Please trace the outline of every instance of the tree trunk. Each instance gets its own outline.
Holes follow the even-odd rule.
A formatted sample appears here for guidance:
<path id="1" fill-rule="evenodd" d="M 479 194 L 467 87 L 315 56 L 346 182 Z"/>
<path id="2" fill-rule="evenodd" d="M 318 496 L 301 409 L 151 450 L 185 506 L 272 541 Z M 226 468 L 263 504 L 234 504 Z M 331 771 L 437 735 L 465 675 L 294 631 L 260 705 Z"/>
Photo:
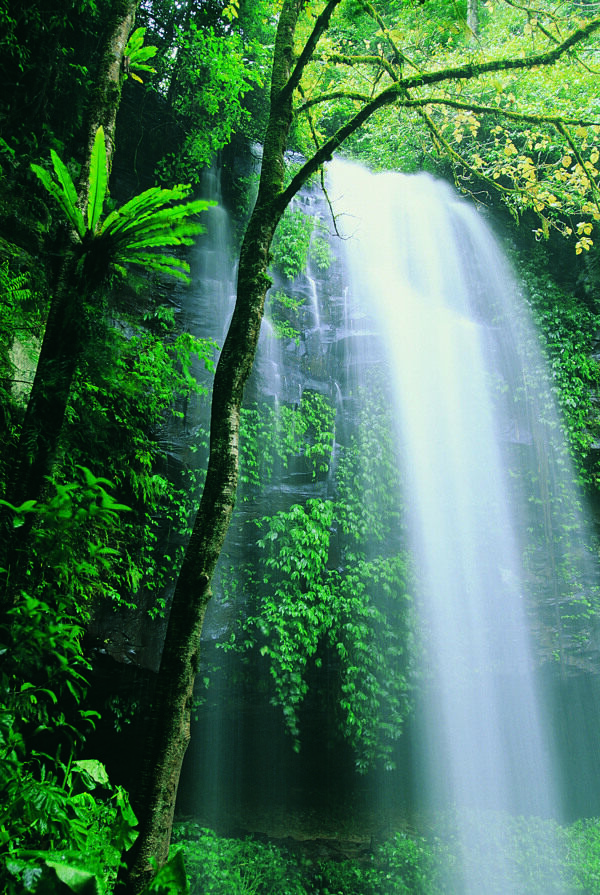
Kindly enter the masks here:
<path id="1" fill-rule="evenodd" d="M 49 474 L 56 451 L 75 372 L 88 340 L 86 321 L 86 300 L 90 293 L 78 263 L 82 246 L 75 233 L 70 233 L 52 301 L 33 384 L 24 418 L 7 493 L 8 501 L 17 506 L 28 500 L 38 500 L 43 490 L 45 478 Z M 85 219 L 89 192 L 89 169 L 96 131 L 101 124 L 104 128 L 109 166 L 114 148 L 114 132 L 122 85 L 122 61 L 129 34 L 132 29 L 139 0 L 119 0 L 114 5 L 105 40 L 105 47 L 95 86 L 89 103 L 84 161 L 78 187 L 78 202 Z M 20 578 L 19 568 L 29 528 L 28 524 L 12 531 L 6 518 L 2 524 L 5 556 L 3 564 L 10 570 L 12 593 Z"/>
<path id="2" fill-rule="evenodd" d="M 285 207 L 282 197 L 285 153 L 292 116 L 292 92 L 284 90 L 289 80 L 293 58 L 293 38 L 302 2 L 285 0 L 280 16 L 274 52 L 269 123 L 265 140 L 258 197 L 245 234 L 239 261 L 236 305 L 215 376 L 212 400 L 210 454 L 204 491 L 173 599 L 152 712 L 147 754 L 137 792 L 132 794 L 132 802 L 139 820 L 139 837 L 128 857 L 127 892 L 139 893 L 152 875 L 149 858 L 153 856 L 161 866 L 167 859 L 179 776 L 190 736 L 190 720 L 194 683 L 199 661 L 200 638 L 206 606 L 211 595 L 210 584 L 233 510 L 237 485 L 239 424 L 243 390 L 255 357 L 267 290 L 271 284 L 267 274 L 271 241 Z"/>
<path id="3" fill-rule="evenodd" d="M 45 475 L 49 474 L 66 408 L 73 377 L 86 342 L 85 313 L 86 286 L 77 267 L 79 247 L 78 239 L 72 232 L 59 275 L 51 306 L 35 376 L 20 436 L 19 448 L 9 493 L 11 502 L 17 504 L 26 499 L 39 499 Z M 106 46 L 89 106 L 84 160 L 78 188 L 78 203 L 85 217 L 88 199 L 90 162 L 96 131 L 101 124 L 104 128 L 109 165 L 114 148 L 114 131 L 122 84 L 122 59 L 139 0 L 121 0 L 115 4 L 106 39 Z"/>

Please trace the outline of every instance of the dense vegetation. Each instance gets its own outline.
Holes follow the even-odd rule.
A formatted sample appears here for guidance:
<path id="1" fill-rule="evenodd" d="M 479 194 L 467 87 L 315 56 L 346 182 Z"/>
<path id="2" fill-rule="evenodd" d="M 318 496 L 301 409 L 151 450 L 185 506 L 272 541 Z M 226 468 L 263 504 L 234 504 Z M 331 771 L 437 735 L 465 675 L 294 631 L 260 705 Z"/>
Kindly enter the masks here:
<path id="1" fill-rule="evenodd" d="M 296 404 L 282 407 L 251 401 L 239 409 L 263 317 L 268 265 L 278 284 L 267 299 L 267 313 L 277 336 L 291 345 L 300 339 L 303 311 L 291 285 L 310 265 L 323 272 L 332 262 L 331 240 L 290 201 L 338 148 L 374 167 L 434 171 L 491 208 L 505 231 L 542 333 L 577 474 L 594 499 L 599 486 L 596 340 L 599 323 L 600 111 L 597 89 L 600 23 L 592 4 L 469 3 L 425 0 L 299 2 L 74 0 L 60 4 L 0 0 L 0 120 L 0 418 L 3 422 L 0 461 L 0 687 L 0 881 L 6 892 L 112 891 L 124 857 L 139 848 L 123 891 L 182 891 L 186 883 L 180 853 L 165 861 L 178 776 L 185 748 L 203 614 L 235 499 L 239 450 L 242 505 L 294 463 L 315 483 L 329 475 L 336 416 L 329 396 L 307 388 Z M 334 493 L 289 503 L 251 521 L 255 548 L 251 562 L 232 567 L 226 551 L 214 581 L 224 601 L 246 594 L 220 648 L 243 653 L 249 681 L 260 677 L 296 747 L 303 736 L 298 716 L 324 665 L 335 665 L 335 734 L 351 744 L 360 771 L 377 764 L 391 767 L 410 707 L 416 637 L 412 614 L 411 558 L 398 540 L 398 507 L 384 387 L 374 380 L 361 400 L 362 416 L 337 461 Z M 360 863 L 307 861 L 258 842 L 229 842 L 188 827 L 182 830 L 193 892 L 439 892 L 439 864 L 452 868 L 453 843 L 400 832 Z M 182 296 L 190 277 L 190 249 L 212 211 L 200 189 L 201 174 L 219 154 L 241 246 L 238 308 L 226 347 L 183 327 Z M 597 827 L 590 821 L 559 832 L 564 851 L 530 891 L 551 892 L 553 881 L 569 873 L 574 892 L 593 892 L 598 879 Z M 118 689 L 123 659 L 136 662 L 141 629 L 163 640 L 174 587 L 172 615 L 152 711 Z M 146 761 L 139 779 L 110 781 L 98 730 L 119 729 L 150 714 L 150 722 L 133 750 Z M 210 377 L 223 347 L 212 407 L 210 459 L 208 422 L 183 462 L 170 456 L 164 433 L 196 403 L 208 405 Z M 597 597 L 589 592 L 570 626 L 581 642 L 597 625 Z M 254 141 L 265 142 L 263 170 L 254 215 L 248 213 L 256 187 L 246 164 Z M 515 827 L 506 834 L 520 839 L 523 861 L 545 831 Z M 92 685 L 105 654 L 111 655 L 109 692 L 100 697 Z M 109 617 L 125 632 L 119 643 L 105 636 Z M 146 858 L 154 853 L 162 868 L 155 877 Z M 185 680 L 175 682 L 177 665 L 187 667 Z M 365 503 L 357 482 L 376 499 Z M 162 699 L 175 706 L 168 720 Z"/>

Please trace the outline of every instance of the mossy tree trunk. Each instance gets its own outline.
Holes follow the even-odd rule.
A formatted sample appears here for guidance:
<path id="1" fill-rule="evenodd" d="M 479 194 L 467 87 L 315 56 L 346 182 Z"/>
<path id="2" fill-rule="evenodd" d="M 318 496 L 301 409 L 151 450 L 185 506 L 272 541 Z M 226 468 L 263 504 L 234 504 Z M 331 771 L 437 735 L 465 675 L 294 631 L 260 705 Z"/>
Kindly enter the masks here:
<path id="1" fill-rule="evenodd" d="M 161 865 L 167 858 L 180 771 L 190 736 L 190 721 L 194 683 L 199 661 L 200 638 L 206 606 L 211 595 L 210 584 L 234 507 L 238 476 L 238 450 L 240 411 L 245 383 L 252 368 L 259 336 L 266 294 L 270 284 L 267 272 L 271 240 L 285 207 L 282 201 L 285 153 L 292 116 L 292 92 L 287 90 L 293 62 L 293 42 L 297 20 L 303 3 L 287 0 L 280 15 L 274 53 L 269 121 L 264 146 L 262 170 L 257 201 L 245 233 L 239 261 L 236 305 L 216 372 L 213 388 L 209 461 L 204 491 L 174 595 L 159 674 L 157 691 L 153 705 L 148 750 L 137 792 L 133 794 L 133 805 L 139 820 L 140 835 L 129 856 L 128 892 L 138 893 L 152 874 L 148 858 L 154 856 Z"/>
<path id="2" fill-rule="evenodd" d="M 66 408 L 74 374 L 88 335 L 85 306 L 93 285 L 86 282 L 78 263 L 80 246 L 75 234 L 71 232 L 58 276 L 34 380 L 23 423 L 9 494 L 11 502 L 18 504 L 27 499 L 38 499 L 41 492 L 45 476 L 49 474 Z M 119 0 L 114 3 L 105 38 L 105 49 L 89 104 L 85 140 L 84 160 L 78 186 L 78 202 L 85 219 L 89 189 L 89 169 L 95 135 L 99 126 L 103 125 L 107 146 L 107 159 L 110 164 L 114 147 L 115 122 L 120 100 L 123 77 L 123 56 L 128 37 L 132 29 L 139 0 Z"/>
<path id="3" fill-rule="evenodd" d="M 28 500 L 39 500 L 47 477 L 51 471 L 76 369 L 89 341 L 89 322 L 87 318 L 87 304 L 95 286 L 86 279 L 80 264 L 81 244 L 76 234 L 72 231 L 67 237 L 62 261 L 54 290 L 35 375 L 20 434 L 7 491 L 7 499 L 17 506 Z M 78 203 L 85 221 L 89 190 L 89 169 L 96 131 L 101 124 L 104 129 L 107 146 L 107 165 L 111 162 L 114 146 L 115 123 L 121 95 L 124 51 L 133 25 L 139 0 L 118 0 L 113 5 L 104 40 L 105 48 L 89 103 L 85 136 L 84 160 L 78 186 Z M 19 581 L 20 556 L 25 549 L 29 525 L 5 534 L 5 565 L 9 570 L 12 584 Z"/>

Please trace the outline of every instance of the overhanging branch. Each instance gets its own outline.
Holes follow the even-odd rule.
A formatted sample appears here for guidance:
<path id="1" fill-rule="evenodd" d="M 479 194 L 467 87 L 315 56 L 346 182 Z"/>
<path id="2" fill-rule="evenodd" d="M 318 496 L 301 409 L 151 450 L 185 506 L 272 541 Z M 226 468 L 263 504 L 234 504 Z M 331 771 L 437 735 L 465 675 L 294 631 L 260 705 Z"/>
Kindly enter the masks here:
<path id="1" fill-rule="evenodd" d="M 440 83 L 452 80 L 467 80 L 492 72 L 529 69 L 551 66 L 572 48 L 584 41 L 600 28 L 600 18 L 595 18 L 586 25 L 574 31 L 561 43 L 549 51 L 517 58 L 502 59 L 479 63 L 473 63 L 410 77 L 404 79 L 389 89 L 401 88 L 408 89 Z"/>
<path id="2" fill-rule="evenodd" d="M 424 108 L 435 105 L 448 107 L 463 111 L 468 111 L 482 115 L 489 114 L 495 117 L 504 117 L 517 122 L 533 124 L 549 124 L 557 127 L 561 124 L 570 126 L 583 127 L 600 126 L 600 120 L 588 119 L 581 118 L 577 119 L 560 116 L 550 116 L 511 110 L 498 106 L 485 106 L 474 103 L 463 102 L 443 97 L 433 97 L 424 99 L 414 99 L 399 100 L 398 104 L 405 108 Z"/>
<path id="3" fill-rule="evenodd" d="M 313 57 L 319 39 L 328 28 L 331 17 L 335 9 L 342 0 L 329 0 L 324 9 L 317 19 L 314 27 L 285 86 L 281 92 L 281 99 L 284 101 L 291 96 L 299 84 L 304 70 L 307 65 Z"/>

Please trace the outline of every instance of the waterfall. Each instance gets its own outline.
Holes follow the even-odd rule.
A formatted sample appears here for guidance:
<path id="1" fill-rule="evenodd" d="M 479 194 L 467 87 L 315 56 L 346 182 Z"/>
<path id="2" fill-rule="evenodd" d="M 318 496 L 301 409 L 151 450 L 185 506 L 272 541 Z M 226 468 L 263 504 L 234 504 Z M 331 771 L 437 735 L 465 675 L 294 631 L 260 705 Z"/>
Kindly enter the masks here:
<path id="1" fill-rule="evenodd" d="M 483 811 L 510 815 L 559 816 L 552 734 L 545 716 L 536 672 L 547 634 L 566 603 L 576 604 L 590 577 L 586 544 L 590 542 L 569 467 L 533 331 L 511 272 L 481 214 L 429 175 L 372 174 L 355 164 L 336 160 L 329 168 L 330 192 L 343 234 L 350 304 L 372 320 L 387 367 L 395 403 L 399 465 L 408 534 L 418 583 L 418 600 L 423 638 L 422 696 L 417 705 L 421 810 L 452 810 L 471 819 L 458 822 L 457 837 L 465 858 L 463 893 L 513 893 L 527 889 L 515 868 L 501 865 L 488 853 L 489 875 L 471 866 L 469 856 L 486 850 Z M 568 632 L 559 630 L 554 632 L 556 652 L 569 653 Z M 539 564 L 554 572 L 551 583 L 540 584 Z M 570 566 L 564 582 L 557 582 L 556 568 Z M 523 873 L 535 873 L 535 857 Z M 562 542 L 559 533 L 569 528 L 569 537 Z"/>

